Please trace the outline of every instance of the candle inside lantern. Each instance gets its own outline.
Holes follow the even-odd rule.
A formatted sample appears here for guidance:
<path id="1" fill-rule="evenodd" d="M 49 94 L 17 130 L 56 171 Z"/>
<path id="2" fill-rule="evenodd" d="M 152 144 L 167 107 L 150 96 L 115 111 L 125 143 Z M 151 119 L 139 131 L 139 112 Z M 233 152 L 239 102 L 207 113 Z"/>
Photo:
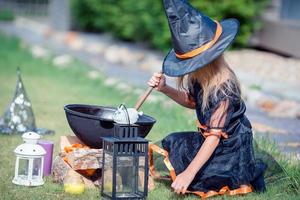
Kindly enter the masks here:
<path id="1" fill-rule="evenodd" d="M 54 143 L 51 141 L 44 140 L 40 140 L 39 142 L 38 140 L 38 144 L 42 146 L 45 149 L 46 153 L 45 157 L 44 158 L 44 165 L 43 167 L 44 171 L 43 169 L 44 176 L 48 176 L 51 175 L 52 163 L 53 151 Z"/>

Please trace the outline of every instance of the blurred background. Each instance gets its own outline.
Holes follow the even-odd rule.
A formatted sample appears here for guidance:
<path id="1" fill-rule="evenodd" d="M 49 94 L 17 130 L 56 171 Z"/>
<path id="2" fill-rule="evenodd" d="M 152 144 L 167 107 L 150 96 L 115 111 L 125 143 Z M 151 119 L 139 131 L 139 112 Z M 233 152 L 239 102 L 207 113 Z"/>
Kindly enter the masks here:
<path id="1" fill-rule="evenodd" d="M 105 76 L 104 84 L 110 87 L 114 87 L 121 92 L 128 90 L 128 95 L 132 94 L 139 95 L 147 85 L 147 81 L 152 73 L 160 70 L 164 56 L 171 47 L 169 29 L 162 5 L 162 1 L 156 0 L 57 0 L 0 0 L 0 31 L 1 37 L 16 37 L 20 39 L 20 47 L 29 51 L 33 59 L 47 59 L 53 65 L 61 69 L 73 64 L 75 59 L 81 62 L 89 69 L 88 76 L 92 80 Z M 283 152 L 294 153 L 299 157 L 300 149 L 300 42 L 300 0 L 221 0 L 216 1 L 208 0 L 190 0 L 191 4 L 209 16 L 217 20 L 233 17 L 239 19 L 241 26 L 239 34 L 231 49 L 225 53 L 227 60 L 240 79 L 243 90 L 243 96 L 248 106 L 247 114 L 252 122 L 255 131 L 276 141 Z M 4 61 L 1 66 L 3 74 L 8 67 Z M 158 102 L 160 98 L 155 99 L 155 93 L 149 101 Z M 170 84 L 175 85 L 175 80 L 168 78 Z M 1 102 L 1 111 L 5 109 L 5 103 Z M 140 89 L 129 92 L 131 87 Z M 11 98 L 7 94 L 6 99 Z M 163 98 L 164 102 L 169 101 Z"/>

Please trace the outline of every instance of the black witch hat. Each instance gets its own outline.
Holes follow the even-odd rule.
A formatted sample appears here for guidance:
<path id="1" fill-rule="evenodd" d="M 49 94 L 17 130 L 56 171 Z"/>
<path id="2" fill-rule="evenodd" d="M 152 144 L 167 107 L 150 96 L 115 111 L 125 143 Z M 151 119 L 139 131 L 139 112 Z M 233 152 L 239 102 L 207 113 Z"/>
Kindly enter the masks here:
<path id="1" fill-rule="evenodd" d="M 222 54 L 228 46 L 232 43 L 236 36 L 239 28 L 239 22 L 235 19 L 228 19 L 218 22 L 213 20 L 190 5 L 187 0 L 164 0 L 164 6 L 171 33 L 173 47 L 166 57 L 163 64 L 163 71 L 166 75 L 173 76 L 181 76 L 194 71 L 208 64 Z"/>

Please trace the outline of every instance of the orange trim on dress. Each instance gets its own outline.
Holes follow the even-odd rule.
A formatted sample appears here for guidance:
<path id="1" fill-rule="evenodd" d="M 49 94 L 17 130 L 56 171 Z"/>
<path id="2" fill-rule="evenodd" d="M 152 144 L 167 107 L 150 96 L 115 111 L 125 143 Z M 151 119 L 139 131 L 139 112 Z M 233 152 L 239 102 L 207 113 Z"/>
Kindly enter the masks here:
<path id="1" fill-rule="evenodd" d="M 155 152 L 164 156 L 164 162 L 166 166 L 170 172 L 170 175 L 173 182 L 176 178 L 176 174 L 174 169 L 168 158 L 168 152 L 154 144 L 150 144 L 149 147 L 149 153 L 148 151 L 149 157 L 149 163 L 150 175 L 154 177 L 155 178 L 159 179 L 161 178 L 156 171 L 154 166 L 153 157 L 153 153 L 155 150 Z M 239 188 L 238 189 L 230 190 L 228 186 L 226 186 L 222 187 L 219 191 L 214 191 L 212 190 L 207 192 L 197 191 L 188 191 L 185 193 L 189 193 L 194 194 L 199 196 L 203 199 L 217 195 L 222 195 L 226 194 L 231 196 L 236 195 L 238 195 L 250 193 L 253 191 L 251 185 L 247 185 Z"/>
<path id="2" fill-rule="evenodd" d="M 213 46 L 218 40 L 222 33 L 222 27 L 219 22 L 215 21 L 217 25 L 215 35 L 213 39 L 209 42 L 193 50 L 183 54 L 180 54 L 175 52 L 176 57 L 182 59 L 186 59 L 194 57 L 200 54 Z"/>
<path id="3" fill-rule="evenodd" d="M 224 132 L 220 129 L 208 129 L 208 127 L 204 125 L 201 124 L 199 120 L 196 120 L 196 124 L 198 128 L 204 130 L 204 132 L 200 131 L 200 133 L 204 136 L 202 137 L 207 138 L 209 136 L 214 135 L 220 138 L 222 137 L 226 139 L 228 138 L 228 134 L 225 132 Z"/>

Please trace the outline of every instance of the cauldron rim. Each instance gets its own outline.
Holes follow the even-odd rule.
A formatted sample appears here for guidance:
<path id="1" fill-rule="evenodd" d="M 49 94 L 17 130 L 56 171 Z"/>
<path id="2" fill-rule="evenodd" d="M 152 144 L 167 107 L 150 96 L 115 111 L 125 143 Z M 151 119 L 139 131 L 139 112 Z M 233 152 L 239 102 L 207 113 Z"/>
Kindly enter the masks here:
<path id="1" fill-rule="evenodd" d="M 87 118 L 91 119 L 104 121 L 113 122 L 113 120 L 111 119 L 104 118 L 99 116 L 88 114 L 87 114 L 80 112 L 72 110 L 72 108 L 80 107 L 91 108 L 105 109 L 107 110 L 116 111 L 117 109 L 116 107 L 108 106 L 91 105 L 85 104 L 68 104 L 64 106 L 64 108 L 65 112 L 79 117 Z M 149 122 L 146 121 L 140 122 L 138 120 L 137 124 L 141 124 L 139 125 L 146 124 L 153 124 L 157 121 L 152 117 L 144 114 L 144 116 L 152 120 L 149 120 Z"/>
<path id="2" fill-rule="evenodd" d="M 102 108 L 109 109 L 110 109 L 115 112 L 116 108 L 108 106 L 89 105 L 87 104 L 69 104 L 64 106 L 64 110 L 69 113 L 73 115 L 74 115 L 85 118 L 100 120 L 107 121 L 114 121 L 109 119 L 103 118 L 99 116 L 88 114 L 87 114 L 80 112 L 72 110 L 71 108 L 81 107 L 90 108 L 95 108 L 104 109 Z"/>

